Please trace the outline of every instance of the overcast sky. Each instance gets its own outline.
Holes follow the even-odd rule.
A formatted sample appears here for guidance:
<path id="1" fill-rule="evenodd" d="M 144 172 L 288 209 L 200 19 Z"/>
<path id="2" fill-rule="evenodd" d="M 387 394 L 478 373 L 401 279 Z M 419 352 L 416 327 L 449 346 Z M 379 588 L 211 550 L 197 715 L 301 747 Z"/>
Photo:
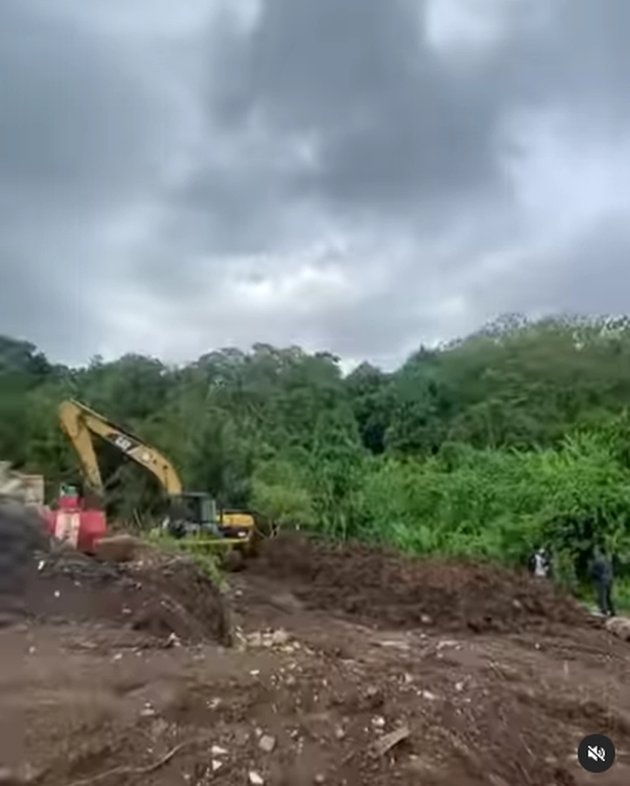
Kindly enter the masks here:
<path id="1" fill-rule="evenodd" d="M 389 367 L 419 345 L 462 335 L 502 312 L 630 312 L 630 0 L 102 0 L 0 0 L 0 332 L 31 339 L 57 361 L 82 362 L 98 352 L 109 358 L 131 350 L 181 362 L 216 347 L 264 342 L 332 350 L 349 362 L 365 358 Z"/>

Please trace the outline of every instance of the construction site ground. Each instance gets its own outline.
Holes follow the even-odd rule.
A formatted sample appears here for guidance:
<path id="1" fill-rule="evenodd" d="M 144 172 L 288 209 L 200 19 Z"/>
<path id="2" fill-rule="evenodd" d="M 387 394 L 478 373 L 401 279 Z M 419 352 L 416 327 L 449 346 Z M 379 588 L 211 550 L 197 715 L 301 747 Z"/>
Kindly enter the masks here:
<path id="1" fill-rule="evenodd" d="M 595 783 L 610 786 L 630 783 L 630 646 L 546 582 L 480 565 L 407 560 L 354 547 L 333 550 L 288 537 L 272 541 L 243 571 L 229 575 L 229 586 L 220 594 L 206 575 L 189 560 L 146 550 L 128 565 L 103 564 L 69 553 L 38 555 L 19 591 L 5 597 L 0 642 L 0 784 L 36 784 L 40 786 L 167 786 L 236 785 L 305 786 L 311 784 L 457 786 L 570 786 Z M 576 748 L 583 735 L 598 732 L 612 737 L 618 751 L 615 765 L 605 774 L 589 775 L 576 762 Z"/>

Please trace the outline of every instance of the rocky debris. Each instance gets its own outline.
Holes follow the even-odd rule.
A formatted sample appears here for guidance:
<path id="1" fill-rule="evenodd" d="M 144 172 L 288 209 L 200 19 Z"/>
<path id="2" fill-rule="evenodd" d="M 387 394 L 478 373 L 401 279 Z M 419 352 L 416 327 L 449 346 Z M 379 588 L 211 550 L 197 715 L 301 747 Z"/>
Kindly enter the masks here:
<path id="1" fill-rule="evenodd" d="M 130 562 L 135 558 L 140 546 L 138 539 L 126 534 L 121 534 L 104 537 L 96 543 L 95 550 L 95 557 L 99 560 L 106 562 L 119 563 L 126 563 Z"/>
<path id="2" fill-rule="evenodd" d="M 35 570 L 36 556 L 48 552 L 50 541 L 44 520 L 38 511 L 37 507 L 27 504 L 23 482 L 18 478 L 14 477 L 5 462 L 0 469 L 0 609 L 7 606 L 7 600 L 11 596 L 23 594 L 30 573 Z"/>
<path id="3" fill-rule="evenodd" d="M 276 746 L 276 738 L 270 735 L 264 734 L 260 738 L 258 744 L 259 748 L 264 752 L 269 754 L 273 752 Z"/>
<path id="4" fill-rule="evenodd" d="M 253 649 L 260 648 L 282 648 L 289 653 L 295 648 L 289 644 L 291 637 L 284 629 L 276 629 L 278 630 L 256 631 L 252 632 L 244 636 L 244 640 L 245 646 Z"/>
<path id="5" fill-rule="evenodd" d="M 622 617 L 614 617 L 607 620 L 605 624 L 606 629 L 618 637 L 625 641 L 630 641 L 630 619 Z"/>
<path id="6" fill-rule="evenodd" d="M 17 767 L 8 767 L 0 766 L 0 786 L 30 786 L 42 778 L 43 772 L 27 763 Z"/>
<path id="7" fill-rule="evenodd" d="M 373 752 L 378 756 L 382 756 L 394 747 L 410 736 L 410 729 L 406 726 L 401 726 L 401 727 L 385 735 L 375 742 L 373 746 Z"/>

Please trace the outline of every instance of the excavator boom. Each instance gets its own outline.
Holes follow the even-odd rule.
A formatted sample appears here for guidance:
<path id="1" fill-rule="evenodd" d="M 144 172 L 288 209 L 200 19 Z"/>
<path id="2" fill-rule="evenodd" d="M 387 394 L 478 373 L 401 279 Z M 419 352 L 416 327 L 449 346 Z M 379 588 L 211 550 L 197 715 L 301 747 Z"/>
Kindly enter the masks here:
<path id="1" fill-rule="evenodd" d="M 92 439 L 95 435 L 112 445 L 132 460 L 152 473 L 158 480 L 169 499 L 170 512 L 165 524 L 167 530 L 177 537 L 193 534 L 203 538 L 195 540 L 198 544 L 217 543 L 228 547 L 247 548 L 251 543 L 256 521 L 250 514 L 233 512 L 217 515 L 215 501 L 206 493 L 184 492 L 180 477 L 169 459 L 142 439 L 76 400 L 66 400 L 59 405 L 59 416 L 61 424 L 75 448 L 82 463 L 89 486 L 100 496 L 104 497 L 104 485 Z"/>
<path id="2" fill-rule="evenodd" d="M 128 431 L 76 400 L 66 400 L 59 405 L 59 416 L 61 424 L 75 448 L 83 466 L 89 483 L 93 490 L 102 495 L 104 491 L 104 486 L 92 440 L 92 435 L 96 435 L 115 447 L 135 462 L 151 472 L 158 480 L 167 493 L 172 496 L 181 495 L 183 488 L 179 475 L 170 461 L 159 451 Z"/>

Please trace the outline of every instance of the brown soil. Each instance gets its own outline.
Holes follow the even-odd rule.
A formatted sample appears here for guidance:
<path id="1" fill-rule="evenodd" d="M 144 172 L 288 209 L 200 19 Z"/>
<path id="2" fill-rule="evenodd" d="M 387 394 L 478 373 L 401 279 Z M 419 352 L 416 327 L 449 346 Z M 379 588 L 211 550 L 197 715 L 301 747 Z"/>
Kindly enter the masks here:
<path id="1" fill-rule="evenodd" d="M 259 573 L 290 581 L 294 592 L 308 607 L 341 611 L 379 625 L 402 628 L 430 624 L 445 630 L 498 631 L 503 632 L 545 628 L 552 624 L 584 625 L 596 624 L 584 609 L 549 583 L 532 580 L 529 575 L 481 563 L 408 558 L 368 548 L 359 544 L 335 547 L 314 544 L 306 539 L 288 535 L 269 541 L 254 569 Z"/>
<path id="2" fill-rule="evenodd" d="M 568 600 L 530 579 L 482 566 L 401 560 L 358 548 L 331 550 L 284 538 L 267 545 L 260 559 L 230 578 L 230 590 L 222 598 L 191 562 L 158 558 L 115 568 L 86 560 L 52 559 L 36 574 L 25 600 L 31 616 L 0 631 L 0 783 L 34 783 L 38 786 L 183 786 L 244 786 L 254 772 L 269 786 L 420 784 L 424 786 L 581 786 L 595 782 L 615 786 L 630 782 L 630 650 Z M 607 774 L 589 777 L 575 762 L 578 739 L 593 731 L 609 734 L 617 745 L 617 762 Z M 165 608 L 169 609 L 166 630 L 131 623 L 143 609 Z M 404 725 L 407 737 L 383 753 L 377 746 Z M 215 643 L 225 634 L 227 602 L 234 629 L 232 648 Z M 178 641 L 164 636 L 179 624 Z"/>
<path id="3" fill-rule="evenodd" d="M 35 554 L 21 598 L 21 612 L 28 617 L 47 622 L 82 622 L 93 624 L 115 623 L 131 630 L 142 631 L 159 638 L 176 638 L 187 643 L 211 640 L 226 644 L 231 642 L 228 614 L 222 595 L 210 578 L 191 559 L 184 557 L 166 557 L 123 565 L 101 563 L 78 553 L 64 550 L 57 553 Z"/>

